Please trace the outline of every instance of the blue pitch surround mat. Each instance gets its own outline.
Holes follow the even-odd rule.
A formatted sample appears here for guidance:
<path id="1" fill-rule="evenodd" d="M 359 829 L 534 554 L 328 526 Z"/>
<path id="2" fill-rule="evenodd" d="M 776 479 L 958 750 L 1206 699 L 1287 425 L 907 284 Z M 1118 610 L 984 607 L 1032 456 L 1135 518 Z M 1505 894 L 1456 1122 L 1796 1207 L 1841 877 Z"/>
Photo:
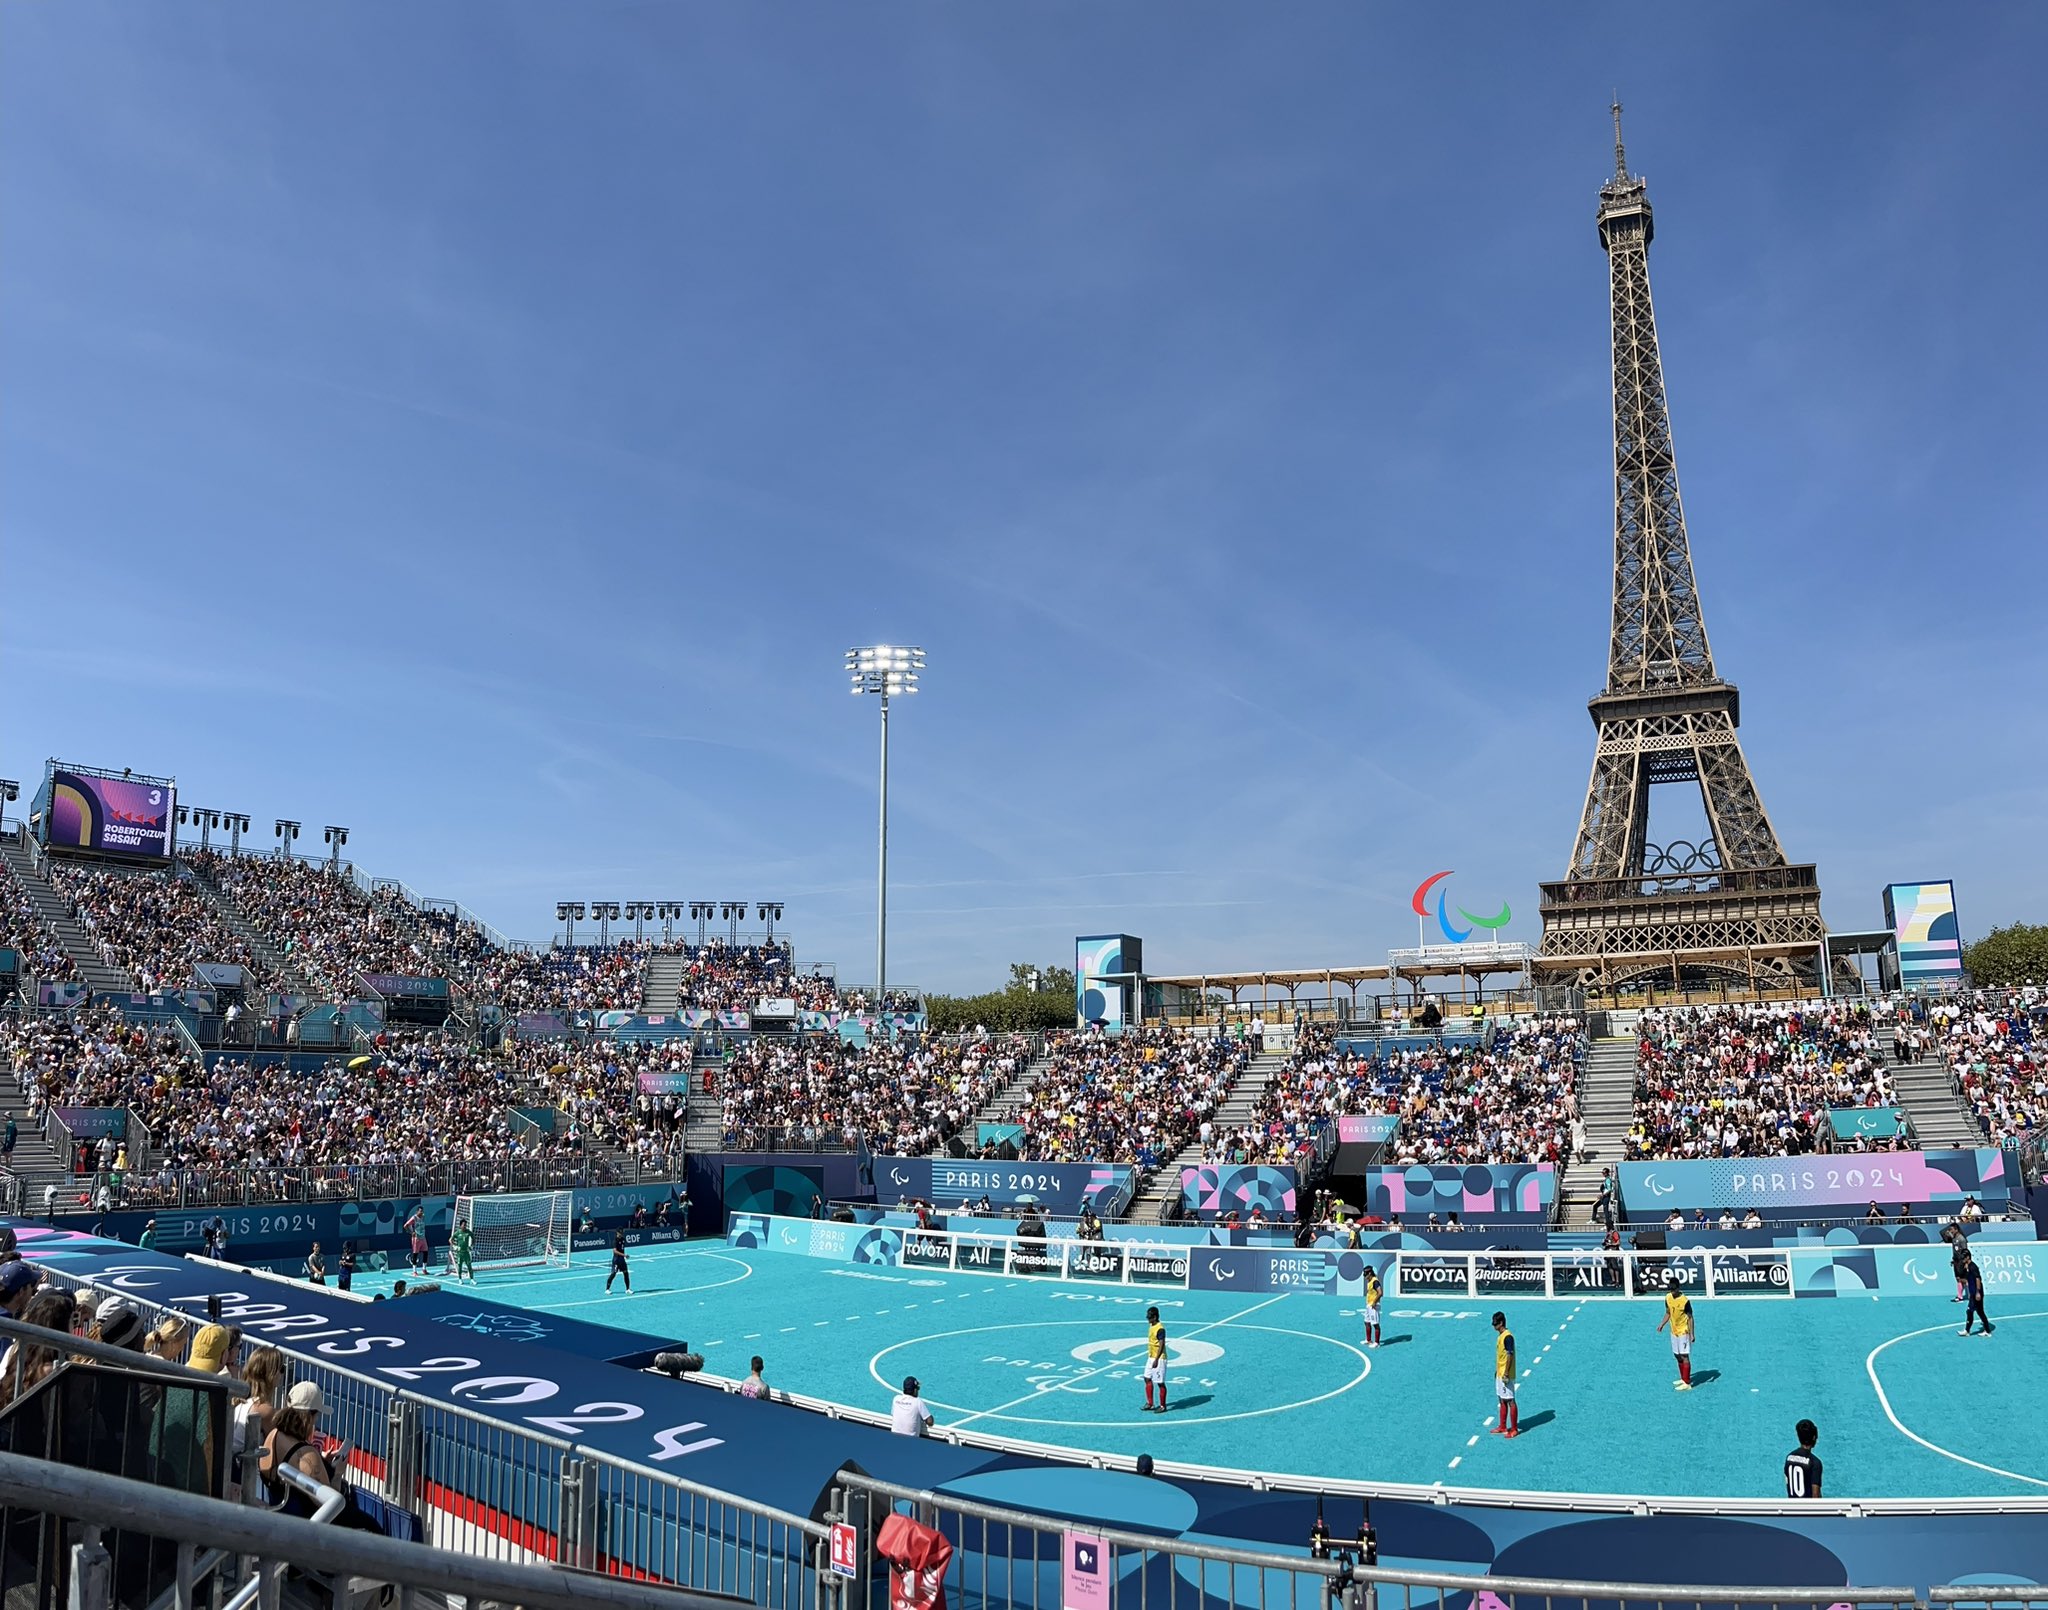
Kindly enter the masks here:
<path id="1" fill-rule="evenodd" d="M 691 1343 L 717 1374 L 740 1377 L 758 1352 L 772 1387 L 880 1411 L 905 1375 L 919 1376 L 938 1422 L 1051 1445 L 1293 1475 L 1540 1491 L 1769 1498 L 1782 1495 L 1780 1468 L 1800 1417 L 1819 1423 L 1828 1498 L 2048 1497 L 2048 1450 L 2024 1407 L 2048 1391 L 2048 1299 L 2013 1297 L 1992 1338 L 1957 1336 L 1961 1310 L 1943 1297 L 1795 1301 L 1699 1300 L 1694 1391 L 1680 1393 L 1657 1302 L 1388 1298 L 1382 1348 L 1365 1349 L 1358 1300 L 1314 1294 L 1100 1291 L 1049 1282 L 846 1265 L 702 1243 L 634 1252 L 635 1294 L 605 1293 L 606 1256 L 585 1253 L 568 1269 L 489 1271 L 463 1293 L 534 1314 Z M 1521 1438 L 1493 1437 L 1491 1311 L 1506 1312 L 1522 1352 Z M 1170 1330 L 1170 1412 L 1142 1413 L 1143 1309 L 1156 1301 Z M 389 1290 L 389 1275 L 358 1278 L 358 1291 Z"/>

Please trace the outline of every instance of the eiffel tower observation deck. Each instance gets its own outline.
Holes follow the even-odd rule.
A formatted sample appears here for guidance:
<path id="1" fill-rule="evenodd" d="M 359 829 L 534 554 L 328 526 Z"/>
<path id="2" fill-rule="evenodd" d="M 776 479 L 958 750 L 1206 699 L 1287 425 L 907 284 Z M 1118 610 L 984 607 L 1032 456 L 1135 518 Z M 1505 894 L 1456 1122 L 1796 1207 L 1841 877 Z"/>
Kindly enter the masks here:
<path id="1" fill-rule="evenodd" d="M 1619 103 L 1614 105 L 1616 172 L 1600 191 L 1598 229 L 1610 268 L 1615 468 L 1613 605 L 1606 686 L 1588 705 L 1598 740 L 1578 834 L 1565 878 L 1541 885 L 1543 935 L 1534 965 L 1540 976 L 1606 995 L 1645 987 L 1769 994 L 1819 988 L 1826 942 L 1816 867 L 1789 862 L 1763 805 L 1738 738 L 1740 695 L 1716 670 L 1697 586 L 1679 486 L 1648 272 L 1654 218 L 1644 179 L 1627 171 Z M 1705 827 L 1688 839 L 1652 840 L 1652 795 L 1677 784 L 1694 787 Z"/>

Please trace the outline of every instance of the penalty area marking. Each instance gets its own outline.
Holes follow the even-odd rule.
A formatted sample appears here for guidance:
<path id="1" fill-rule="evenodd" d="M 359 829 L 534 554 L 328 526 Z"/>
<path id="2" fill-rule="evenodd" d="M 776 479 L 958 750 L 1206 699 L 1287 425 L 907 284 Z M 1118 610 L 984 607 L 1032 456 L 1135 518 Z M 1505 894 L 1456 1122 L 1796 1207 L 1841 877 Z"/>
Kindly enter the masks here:
<path id="1" fill-rule="evenodd" d="M 706 1251 L 688 1255 L 734 1266 L 739 1273 L 698 1285 L 682 1286 L 666 1285 L 644 1288 L 646 1295 L 681 1296 L 694 1295 L 738 1283 L 750 1278 L 754 1272 L 751 1265 L 725 1254 Z M 579 1284 L 596 1278 L 597 1265 L 594 1259 L 588 1270 L 578 1273 L 521 1282 L 522 1287 L 573 1281 Z M 605 1300 L 600 1298 L 580 1301 L 541 1301 L 519 1302 L 517 1306 L 540 1311 L 551 1311 L 558 1308 L 587 1305 Z M 679 1262 L 681 1255 L 671 1254 L 661 1262 Z M 487 1290 L 472 1287 L 481 1295 L 487 1295 Z M 649 1257 L 645 1262 L 657 1261 Z"/>
<path id="2" fill-rule="evenodd" d="M 1217 1415 L 1183 1416 L 1184 1423 L 1207 1425 L 1292 1412 L 1319 1404 L 1346 1393 L 1364 1381 L 1371 1372 L 1371 1360 L 1360 1348 L 1334 1337 L 1282 1327 L 1238 1324 L 1235 1320 L 1221 1320 L 1196 1328 L 1204 1331 L 1222 1326 L 1240 1330 L 1261 1331 L 1302 1341 L 1318 1342 L 1351 1354 L 1359 1364 L 1356 1374 L 1339 1386 L 1310 1398 L 1266 1407 Z M 1065 1385 L 1054 1385 L 986 1410 L 933 1398 L 924 1401 L 965 1417 L 953 1425 L 957 1426 L 984 1419 L 1085 1430 L 1153 1425 L 1156 1420 L 1074 1420 L 1012 1414 L 1008 1410 L 1068 1389 Z M 868 1373 L 885 1390 L 894 1390 L 878 1366 L 889 1353 L 912 1346 L 980 1334 L 1014 1330 L 1040 1332 L 1053 1328 L 1104 1329 L 1101 1321 L 1069 1320 L 995 1325 L 935 1333 L 891 1344 L 871 1356 Z M 1075 1376 L 1078 1382 L 1122 1363 L 1138 1363 L 1134 1360 L 1117 1360 Z M 1143 1337 L 1129 1338 L 1133 1346 L 1143 1345 Z M 1190 1330 L 1183 1339 L 1192 1339 L 1195 1332 Z"/>
<path id="3" fill-rule="evenodd" d="M 2037 1487 L 2048 1488 L 2048 1479 L 2026 1475 L 1976 1460 L 1935 1443 L 1908 1428 L 1894 1411 L 1879 1378 L 1876 1361 L 1885 1350 L 1900 1342 L 1951 1330 L 1951 1324 L 1941 1324 L 1899 1334 L 1873 1348 L 1866 1359 L 1866 1371 L 1884 1414 L 1898 1432 L 1932 1452 L 1976 1469 Z M 2037 1318 L 2048 1318 L 2048 1310 L 2031 1313 L 2003 1316 L 1998 1323 L 2002 1324 Z"/>

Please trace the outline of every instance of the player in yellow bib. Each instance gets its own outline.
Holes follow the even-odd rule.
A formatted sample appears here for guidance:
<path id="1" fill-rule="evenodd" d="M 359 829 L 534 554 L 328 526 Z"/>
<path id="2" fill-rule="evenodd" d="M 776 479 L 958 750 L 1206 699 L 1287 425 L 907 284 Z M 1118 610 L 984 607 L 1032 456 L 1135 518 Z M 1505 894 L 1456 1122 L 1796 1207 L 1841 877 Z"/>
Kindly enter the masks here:
<path id="1" fill-rule="evenodd" d="M 1376 1270 L 1367 1272 L 1364 1290 L 1364 1315 L 1365 1345 L 1375 1349 L 1381 1345 L 1381 1320 L 1380 1309 L 1384 1293 L 1383 1283 L 1380 1274 Z"/>
<path id="2" fill-rule="evenodd" d="M 1143 1374 L 1145 1389 L 1145 1411 L 1166 1413 L 1167 1403 L 1166 1367 L 1167 1363 L 1167 1336 L 1158 1307 L 1147 1308 L 1147 1351 Z M 1158 1400 L 1154 1403 L 1155 1385 Z"/>
<path id="3" fill-rule="evenodd" d="M 1686 1391 L 1692 1390 L 1692 1369 L 1691 1352 L 1696 1329 L 1694 1310 L 1690 1301 L 1681 1290 L 1677 1276 L 1671 1276 L 1668 1282 L 1664 1302 L 1665 1315 L 1658 1328 L 1661 1333 L 1668 1328 L 1679 1375 L 1675 1390 Z"/>
<path id="4" fill-rule="evenodd" d="M 1493 1433 L 1513 1438 L 1519 1435 L 1519 1411 L 1517 1399 L 1517 1355 L 1514 1334 L 1508 1329 L 1504 1313 L 1495 1311 L 1490 1322 L 1496 1334 L 1494 1377 L 1499 1419 Z"/>

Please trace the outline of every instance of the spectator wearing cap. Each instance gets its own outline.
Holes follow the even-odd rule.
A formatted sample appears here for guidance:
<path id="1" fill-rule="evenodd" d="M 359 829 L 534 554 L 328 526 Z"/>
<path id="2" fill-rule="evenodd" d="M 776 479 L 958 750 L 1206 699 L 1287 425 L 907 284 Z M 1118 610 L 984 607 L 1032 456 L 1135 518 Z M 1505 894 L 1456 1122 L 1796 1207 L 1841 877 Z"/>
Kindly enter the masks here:
<path id="1" fill-rule="evenodd" d="M 323 1393 L 315 1382 L 298 1382 L 291 1389 L 265 1441 L 260 1467 L 265 1477 L 274 1481 L 278 1468 L 289 1466 L 322 1486 L 338 1487 L 353 1448 L 346 1440 L 324 1453 L 318 1439 L 318 1423 L 325 1406 Z M 380 1531 L 358 1508 L 345 1485 L 341 1489 L 349 1501 L 334 1523 L 340 1526 Z M 310 1519 L 315 1503 L 297 1488 L 279 1482 L 285 1488 L 284 1513 Z"/>
<path id="2" fill-rule="evenodd" d="M 0 1266 L 0 1309 L 8 1318 L 20 1319 L 36 1289 L 44 1278 L 43 1271 L 37 1266 L 18 1260 Z"/>
<path id="3" fill-rule="evenodd" d="M 896 1434 L 915 1437 L 928 1435 L 933 1422 L 933 1413 L 921 1397 L 921 1384 L 915 1376 L 905 1377 L 902 1390 L 892 1401 L 892 1431 Z"/>
<path id="4" fill-rule="evenodd" d="M 145 1327 L 142 1317 L 135 1307 L 124 1299 L 114 1298 L 102 1303 L 97 1314 L 95 1339 L 106 1345 L 131 1351 L 141 1351 Z"/>
<path id="5" fill-rule="evenodd" d="M 152 1428 L 157 1482 L 178 1490 L 217 1496 L 212 1485 L 218 1465 L 214 1440 L 211 1394 L 193 1385 L 169 1384 L 163 1388 L 161 1412 Z M 207 1323 L 193 1335 L 186 1364 L 191 1369 L 213 1376 L 223 1373 L 231 1338 L 225 1325 Z M 151 1334 L 151 1339 L 166 1349 L 182 1345 L 187 1327 L 182 1320 L 168 1319 Z M 158 1356 L 170 1357 L 168 1350 Z"/>

